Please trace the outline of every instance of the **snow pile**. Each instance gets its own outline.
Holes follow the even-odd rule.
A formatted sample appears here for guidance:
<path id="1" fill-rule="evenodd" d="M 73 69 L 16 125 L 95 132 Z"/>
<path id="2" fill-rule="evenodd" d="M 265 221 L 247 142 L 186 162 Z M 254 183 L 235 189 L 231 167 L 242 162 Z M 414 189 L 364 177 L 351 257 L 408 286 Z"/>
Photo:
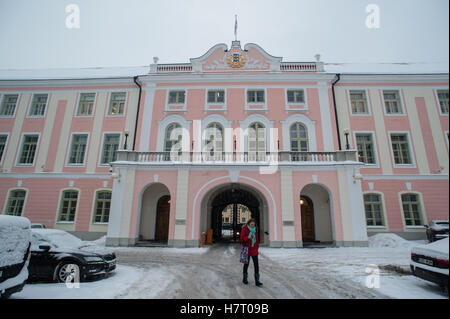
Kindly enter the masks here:
<path id="1" fill-rule="evenodd" d="M 23 262 L 25 254 L 28 248 L 31 239 L 30 222 L 27 218 L 23 217 L 3 215 L 0 215 L 0 267 L 2 267 L 17 264 Z"/>
<path id="2" fill-rule="evenodd" d="M 381 233 L 368 237 L 368 239 L 369 247 L 380 248 L 410 248 L 418 244 L 413 242 L 414 241 L 409 241 L 404 239 L 397 235 L 392 233 Z"/>
<path id="3" fill-rule="evenodd" d="M 447 260 L 449 260 L 449 239 L 447 236 L 447 238 L 439 240 L 436 241 L 430 244 L 424 245 L 420 245 L 412 248 L 411 252 L 420 255 L 424 255 L 429 257 Z"/>

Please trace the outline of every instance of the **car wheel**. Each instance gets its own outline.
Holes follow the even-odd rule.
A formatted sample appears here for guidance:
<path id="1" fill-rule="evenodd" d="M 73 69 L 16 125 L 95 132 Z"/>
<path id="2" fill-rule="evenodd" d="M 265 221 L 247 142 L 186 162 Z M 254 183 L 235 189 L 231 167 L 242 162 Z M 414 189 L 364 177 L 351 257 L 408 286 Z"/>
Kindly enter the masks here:
<path id="1" fill-rule="evenodd" d="M 80 270 L 80 268 L 78 264 L 72 261 L 64 261 L 60 263 L 56 269 L 55 278 L 57 282 L 64 282 L 64 283 L 68 282 L 72 283 L 76 281 L 74 280 L 80 281 L 81 277 Z"/>

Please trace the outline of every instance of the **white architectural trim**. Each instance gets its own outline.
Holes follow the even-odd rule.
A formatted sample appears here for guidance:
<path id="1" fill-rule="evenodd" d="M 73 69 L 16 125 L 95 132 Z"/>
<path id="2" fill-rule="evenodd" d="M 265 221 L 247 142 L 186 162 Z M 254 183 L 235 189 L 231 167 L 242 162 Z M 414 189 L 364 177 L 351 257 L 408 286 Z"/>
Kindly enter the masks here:
<path id="1" fill-rule="evenodd" d="M 369 191 L 364 191 L 362 192 L 364 205 L 365 204 L 364 199 L 364 195 L 371 194 L 375 194 L 380 196 L 381 200 L 381 204 L 383 212 L 383 225 L 381 226 L 366 226 L 368 230 L 381 230 L 388 231 L 389 229 L 387 214 L 385 203 L 384 194 L 383 192 L 374 190 L 367 190 Z"/>
<path id="2" fill-rule="evenodd" d="M 326 82 L 322 81 L 318 83 L 318 89 L 320 112 L 321 120 L 321 124 L 323 139 L 324 151 L 334 151 L 334 145 L 332 125 L 330 107 L 330 102 L 328 92 L 329 86 Z"/>
<path id="3" fill-rule="evenodd" d="M 265 116 L 261 114 L 251 114 L 244 119 L 239 121 L 241 130 L 240 139 L 240 152 L 248 152 L 248 128 L 252 123 L 256 122 L 260 122 L 265 126 L 266 130 L 266 150 L 272 152 L 276 150 L 272 134 L 273 122 L 275 121 L 269 119 Z"/>
<path id="4" fill-rule="evenodd" d="M 402 191 L 398 192 L 398 197 L 401 214 L 402 222 L 404 230 L 405 231 L 424 231 L 425 229 L 424 225 L 428 224 L 428 220 L 424 205 L 423 196 L 421 192 L 414 190 L 404 190 L 406 191 Z M 405 220 L 404 212 L 403 209 L 403 205 L 401 197 L 404 194 L 413 194 L 418 195 L 420 203 L 421 215 L 421 219 L 423 223 L 423 225 L 419 226 L 407 226 Z"/>
<path id="5" fill-rule="evenodd" d="M 411 139 L 411 135 L 409 131 L 387 131 L 389 139 L 391 156 L 392 163 L 394 168 L 416 168 L 415 154 L 414 151 Z M 411 164 L 396 164 L 395 161 L 394 154 L 392 146 L 392 142 L 391 135 L 393 134 L 406 134 L 408 141 L 408 145 L 411 158 Z"/>
<path id="6" fill-rule="evenodd" d="M 22 209 L 21 215 L 19 216 L 24 216 L 24 214 L 26 206 L 29 193 L 29 189 L 25 187 L 20 186 L 16 187 L 13 187 L 9 189 L 8 189 L 4 203 L 3 209 L 1 213 L 0 211 L 0 215 L 6 213 L 6 209 L 9 201 L 10 194 L 12 191 L 19 190 L 23 190 L 27 193 L 25 193 L 24 203 Z"/>
<path id="7" fill-rule="evenodd" d="M 41 132 L 22 132 L 21 134 L 20 141 L 18 145 L 19 146 L 17 150 L 16 151 L 16 155 L 15 166 L 18 167 L 34 167 L 35 165 L 39 150 L 40 143 L 41 137 Z M 38 135 L 38 140 L 36 144 L 36 148 L 32 164 L 23 164 L 19 163 L 19 161 L 21 154 L 23 146 L 23 139 L 25 135 Z"/>
<path id="8" fill-rule="evenodd" d="M 352 131 L 353 135 L 354 147 L 353 147 L 357 152 L 358 150 L 357 143 L 356 134 L 360 133 L 361 134 L 370 134 L 372 138 L 375 161 L 375 164 L 371 164 L 365 163 L 365 167 L 363 168 L 380 168 L 380 163 L 378 154 L 378 150 L 376 140 L 376 136 L 375 131 Z"/>
<path id="9" fill-rule="evenodd" d="M 308 112 L 308 106 L 307 91 L 306 87 L 300 86 L 294 87 L 296 86 L 293 86 L 285 88 L 284 92 L 285 98 L 285 110 L 289 112 L 289 111 L 294 112 Z M 304 102 L 303 103 L 289 102 L 288 100 L 288 96 L 287 92 L 291 90 L 299 90 L 303 91 L 304 98 Z M 291 106 L 303 106 L 300 108 L 295 108 Z"/>
<path id="10" fill-rule="evenodd" d="M 305 125 L 307 129 L 308 138 L 308 142 L 309 152 L 317 152 L 317 144 L 316 140 L 315 127 L 316 121 L 312 120 L 304 114 L 293 114 L 284 120 L 281 120 L 282 126 L 283 150 L 286 151 L 290 151 L 290 128 L 292 124 L 299 122 Z"/>
<path id="11" fill-rule="evenodd" d="M 224 152 L 232 152 L 232 120 L 228 120 L 223 116 L 219 114 L 210 114 L 201 120 L 201 138 L 200 151 L 203 151 L 205 144 L 205 139 L 206 127 L 211 123 L 217 122 L 222 125 L 223 129 L 223 136 L 222 136 L 224 144 Z"/>
<path id="12" fill-rule="evenodd" d="M 164 119 L 158 121 L 158 129 L 157 148 L 157 152 L 164 152 L 164 143 L 165 131 L 167 126 L 172 123 L 176 123 L 180 124 L 183 131 L 182 140 L 182 151 L 187 153 L 190 149 L 190 127 L 191 121 L 186 119 L 182 116 L 177 114 L 173 114 L 165 117 Z"/>
<path id="13" fill-rule="evenodd" d="M 8 149 L 8 146 L 10 138 L 10 132 L 0 132 L 0 136 L 2 135 L 6 135 L 6 139 L 4 147 L 3 152 L 1 155 L 0 160 L 0 166 L 2 166 L 4 162 L 4 158 L 6 157 L 6 153 Z"/>

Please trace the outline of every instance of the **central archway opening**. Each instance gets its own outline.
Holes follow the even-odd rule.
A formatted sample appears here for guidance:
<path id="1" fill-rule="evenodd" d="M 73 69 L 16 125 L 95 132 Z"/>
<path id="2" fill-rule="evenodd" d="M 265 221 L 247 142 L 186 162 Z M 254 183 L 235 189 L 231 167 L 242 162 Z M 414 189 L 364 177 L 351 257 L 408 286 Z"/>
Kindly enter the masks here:
<path id="1" fill-rule="evenodd" d="M 213 231 L 213 240 L 216 242 L 238 242 L 240 237 L 240 232 L 242 228 L 250 218 L 254 218 L 259 226 L 260 224 L 260 204 L 257 198 L 250 191 L 243 189 L 237 185 L 233 185 L 219 193 L 213 198 L 211 205 L 211 227 Z M 260 227 L 258 227 L 258 234 L 260 238 Z"/>

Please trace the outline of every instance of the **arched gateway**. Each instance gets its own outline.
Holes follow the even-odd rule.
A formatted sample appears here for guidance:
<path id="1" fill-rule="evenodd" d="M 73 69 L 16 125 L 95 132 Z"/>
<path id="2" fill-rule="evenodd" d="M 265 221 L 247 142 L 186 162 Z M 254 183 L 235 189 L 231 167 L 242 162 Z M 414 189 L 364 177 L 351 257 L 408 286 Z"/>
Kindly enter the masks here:
<path id="1" fill-rule="evenodd" d="M 200 232 L 205 232 L 209 229 L 213 229 L 213 238 L 214 242 L 238 242 L 240 234 L 241 228 L 245 225 L 249 218 L 253 218 L 257 220 L 260 243 L 268 244 L 269 238 L 269 214 L 267 202 L 263 194 L 253 187 L 246 184 L 238 183 L 227 183 L 215 187 L 206 193 L 201 203 L 201 209 Z"/>

